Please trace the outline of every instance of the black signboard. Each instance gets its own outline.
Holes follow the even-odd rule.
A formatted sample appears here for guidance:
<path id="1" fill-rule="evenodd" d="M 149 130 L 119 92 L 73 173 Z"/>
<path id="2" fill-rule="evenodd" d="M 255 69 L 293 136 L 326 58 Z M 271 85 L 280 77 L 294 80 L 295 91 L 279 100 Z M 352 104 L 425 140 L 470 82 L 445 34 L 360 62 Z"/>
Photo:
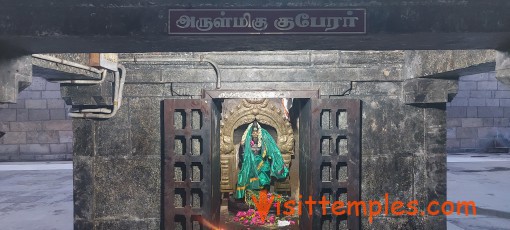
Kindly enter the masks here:
<path id="1" fill-rule="evenodd" d="M 245 9 L 169 9 L 169 21 L 168 32 L 170 35 L 213 34 L 362 34 L 366 33 L 366 9 Z"/>

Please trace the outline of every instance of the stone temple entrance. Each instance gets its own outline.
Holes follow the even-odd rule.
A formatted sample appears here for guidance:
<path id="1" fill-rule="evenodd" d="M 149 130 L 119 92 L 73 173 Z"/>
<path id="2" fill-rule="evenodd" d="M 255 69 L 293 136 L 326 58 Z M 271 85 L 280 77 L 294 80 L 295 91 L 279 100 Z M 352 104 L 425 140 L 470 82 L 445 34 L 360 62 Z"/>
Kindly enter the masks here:
<path id="1" fill-rule="evenodd" d="M 172 99 L 164 101 L 164 171 L 163 175 L 164 187 L 164 223 L 166 229 L 200 229 L 207 225 L 236 227 L 229 224 L 229 214 L 226 210 L 228 196 L 236 189 L 237 175 L 239 171 L 238 144 L 246 125 L 256 120 L 269 130 L 282 154 L 285 164 L 291 170 L 287 180 L 272 183 L 270 189 L 282 194 L 288 194 L 298 205 L 302 205 L 303 212 L 294 228 L 306 229 L 324 227 L 333 229 L 340 228 L 358 229 L 360 225 L 360 217 L 353 216 L 333 216 L 329 205 L 327 215 L 321 215 L 321 206 L 314 206 L 311 214 L 301 201 L 310 196 L 315 200 L 320 200 L 323 195 L 328 201 L 343 200 L 360 200 L 360 130 L 361 126 L 360 101 L 352 99 L 318 99 L 318 91 L 273 92 L 269 91 L 251 92 L 246 93 L 233 91 L 221 92 L 211 91 L 204 93 L 203 99 Z M 275 96 L 293 99 L 292 107 L 288 112 Z M 245 99 L 243 95 L 258 95 L 259 98 Z"/>
<path id="2" fill-rule="evenodd" d="M 221 196 L 221 169 L 213 167 L 220 164 L 220 111 L 215 103 L 222 98 L 257 98 L 253 95 L 217 94 L 213 97 L 205 97 L 200 90 L 237 90 L 241 89 L 282 91 L 319 89 L 320 95 L 303 98 L 299 122 L 310 121 L 299 125 L 298 150 L 309 148 L 310 157 L 299 153 L 300 192 L 303 196 L 320 194 L 323 189 L 335 190 L 342 183 L 322 182 L 320 165 L 331 159 L 331 170 L 345 159 L 320 155 L 322 136 L 336 136 L 338 132 L 320 130 L 321 113 L 329 99 L 350 99 L 362 101 L 361 153 L 362 171 L 359 175 L 363 200 L 383 200 L 388 193 L 392 200 L 420 200 L 420 211 L 431 201 L 445 202 L 446 198 L 446 127 L 445 106 L 456 93 L 458 76 L 497 70 L 497 79 L 510 83 L 510 3 L 504 0 L 432 1 L 362 1 L 358 0 L 332 1 L 190 1 L 51 1 L 5 0 L 0 8 L 0 80 L 6 88 L 0 92 L 0 102 L 16 103 L 17 94 L 41 68 L 32 68 L 32 54 L 87 52 L 120 53 L 118 62 L 127 68 L 123 105 L 109 120 L 77 119 L 73 121 L 75 142 L 73 147 L 74 179 L 74 229 L 172 229 L 176 221 L 191 229 L 192 220 L 202 216 L 214 222 L 218 219 Z M 238 36 L 208 34 L 191 36 L 169 34 L 169 9 L 306 9 L 361 8 L 367 11 L 366 35 L 298 35 L 290 34 L 268 35 L 254 34 Z M 88 106 L 95 110 L 118 105 L 112 98 L 112 80 L 90 85 L 61 84 L 61 93 L 70 107 L 77 108 Z M 361 219 L 363 229 L 446 229 L 446 215 L 377 216 L 370 222 L 366 216 Z M 189 117 L 196 110 L 202 113 L 201 129 L 194 129 L 189 118 L 172 136 L 173 116 L 177 109 Z M 190 154 L 194 142 L 203 147 L 199 155 L 186 154 L 174 155 L 177 136 Z M 313 217 L 300 220 L 300 227 L 312 229 L 319 218 Z M 78 74 L 81 80 L 101 80 L 97 72 L 93 74 Z M 295 95 L 273 94 L 262 98 L 301 98 Z M 181 207 L 174 208 L 176 191 L 184 197 Z M 174 167 L 181 167 L 181 181 L 175 181 Z M 84 70 L 60 68 L 59 72 L 75 74 Z M 81 62 L 78 55 L 71 55 L 66 61 Z M 192 203 L 194 194 L 202 195 L 201 202 Z M 161 101 L 173 99 L 164 106 L 166 114 L 161 112 Z M 213 61 L 220 68 L 213 68 L 205 60 Z M 192 169 L 202 167 L 202 173 L 194 174 Z M 355 161 L 347 158 L 347 166 Z M 347 198 L 351 190 L 347 183 Z M 347 146 L 353 142 L 347 137 Z M 306 126 L 310 132 L 302 133 Z M 17 111 L 12 117 L 23 114 Z"/>
<path id="3" fill-rule="evenodd" d="M 265 51 L 119 54 L 119 62 L 126 67 L 126 80 L 123 103 L 115 116 L 107 120 L 77 119 L 72 122 L 75 139 L 73 154 L 74 166 L 74 207 L 75 229 L 173 229 L 172 225 L 163 222 L 177 222 L 192 226 L 192 220 L 207 215 L 212 216 L 211 221 L 218 221 L 218 209 L 221 205 L 221 169 L 215 171 L 214 165 L 220 165 L 220 158 L 210 153 L 220 153 L 220 145 L 211 141 L 211 134 L 206 134 L 205 127 L 219 137 L 222 107 L 217 103 L 227 99 L 256 98 L 293 98 L 300 102 L 300 115 L 311 121 L 299 125 L 297 142 L 300 149 L 308 146 L 311 154 L 320 153 L 322 136 L 332 136 L 312 127 L 320 127 L 324 109 L 329 100 L 346 99 L 362 101 L 361 124 L 361 200 L 383 200 L 388 193 L 391 200 L 409 201 L 415 199 L 420 201 L 420 210 L 425 210 L 427 203 L 434 200 L 444 202 L 446 198 L 446 157 L 445 146 L 446 134 L 445 105 L 456 92 L 456 75 L 466 71 L 477 71 L 494 57 L 494 52 L 472 51 L 361 51 L 307 50 L 302 51 Z M 362 229 L 400 229 L 410 226 L 420 229 L 444 229 L 446 225 L 445 215 L 426 215 L 418 218 L 409 216 L 376 216 L 371 224 L 366 216 L 361 218 Z M 98 107 L 103 102 L 113 103 L 111 96 L 112 81 L 105 81 L 96 85 L 84 86 L 61 84 L 62 96 L 68 99 L 73 107 L 88 105 Z M 322 153 L 307 158 L 295 151 L 295 157 L 300 164 L 299 169 L 308 170 L 299 174 L 301 195 L 319 194 L 328 183 L 321 179 L 321 162 L 317 158 L 328 159 Z M 173 139 L 160 137 L 165 131 L 161 124 L 174 124 L 163 119 L 174 119 L 174 111 L 189 117 L 202 113 L 202 123 L 187 119 L 176 134 L 185 142 L 186 150 L 195 158 L 188 158 L 185 153 L 170 155 L 170 151 L 178 152 L 166 142 Z M 181 104 L 173 109 L 170 116 L 162 116 L 162 102 L 170 99 Z M 312 90 L 316 91 L 305 96 L 294 95 L 292 90 Z M 175 196 L 176 191 L 185 199 L 179 203 L 165 201 Z M 220 67 L 218 72 L 200 60 L 212 60 Z M 171 175 L 172 170 L 165 168 L 178 166 L 184 174 Z M 208 186 L 204 181 L 207 177 L 218 182 Z M 168 181 L 176 183 L 173 189 L 164 188 Z M 202 152 L 194 152 L 192 147 L 203 145 Z M 254 91 L 240 94 L 238 90 L 247 88 Z M 306 228 L 306 219 L 299 222 L 299 227 Z M 202 173 L 193 173 L 192 169 L 202 167 Z M 330 117 L 339 110 L 335 107 L 331 107 Z M 307 140 L 311 145 L 304 145 L 299 139 Z M 305 126 L 310 127 L 308 133 L 302 133 Z M 192 197 L 201 197 L 198 202 L 193 202 Z M 444 61 L 453 65 L 440 65 Z M 177 216 L 170 216 L 172 209 Z M 332 157 L 330 170 L 334 168 Z M 201 89 L 211 90 L 205 93 Z"/>

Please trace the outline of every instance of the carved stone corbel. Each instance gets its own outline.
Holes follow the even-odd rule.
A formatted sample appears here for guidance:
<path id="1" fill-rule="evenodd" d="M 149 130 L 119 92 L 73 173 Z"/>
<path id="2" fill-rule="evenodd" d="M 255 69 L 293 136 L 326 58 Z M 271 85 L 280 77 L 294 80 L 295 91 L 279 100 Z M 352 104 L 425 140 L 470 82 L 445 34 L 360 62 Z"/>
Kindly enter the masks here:
<path id="1" fill-rule="evenodd" d="M 510 86 L 510 52 L 504 52 L 498 51 L 496 55 L 496 78 L 503 83 Z"/>
<path id="2" fill-rule="evenodd" d="M 404 103 L 412 105 L 428 104 L 445 103 L 451 101 L 457 93 L 458 89 L 458 79 L 445 79 L 423 78 L 417 78 L 404 81 L 403 90 L 403 95 Z"/>

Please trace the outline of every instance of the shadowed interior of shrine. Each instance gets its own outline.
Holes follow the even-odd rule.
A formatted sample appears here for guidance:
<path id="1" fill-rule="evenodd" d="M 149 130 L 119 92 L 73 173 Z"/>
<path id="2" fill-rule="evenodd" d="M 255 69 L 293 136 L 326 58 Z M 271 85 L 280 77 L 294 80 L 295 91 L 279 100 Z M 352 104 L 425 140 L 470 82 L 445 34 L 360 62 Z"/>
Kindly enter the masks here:
<path id="1" fill-rule="evenodd" d="M 298 228 L 298 215 L 283 216 L 282 211 L 276 212 L 276 207 L 271 205 L 270 213 L 266 218 L 266 225 L 261 221 L 257 213 L 252 217 L 249 213 L 257 209 L 252 200 L 252 194 L 258 192 L 263 189 L 273 196 L 283 195 L 289 199 L 297 199 L 299 192 L 299 163 L 297 145 L 298 133 L 297 120 L 299 104 L 295 108 L 292 99 L 287 101 L 280 99 L 228 99 L 222 101 L 221 134 L 229 135 L 234 127 L 233 135 L 234 151 L 228 151 L 228 146 L 221 152 L 221 156 L 225 159 L 234 161 L 226 164 L 222 163 L 223 201 L 221 209 L 220 223 L 224 223 L 230 229 L 240 229 L 244 227 L 243 223 L 249 223 L 262 228 L 274 228 L 278 220 L 293 220 L 293 225 L 287 228 Z M 269 186 L 260 186 L 260 189 L 243 191 L 245 197 L 235 197 L 236 193 L 242 191 L 238 179 L 241 169 L 251 167 L 244 161 L 246 136 L 254 127 L 266 130 L 272 139 L 278 142 L 277 152 L 270 153 L 284 156 L 275 156 L 281 158 L 281 163 L 285 157 L 284 165 L 288 170 L 284 177 L 279 179 L 269 176 Z M 258 151 L 257 155 L 268 153 L 264 151 L 266 144 L 261 142 L 264 148 L 259 148 L 252 139 L 250 145 Z M 275 159 L 266 159 L 268 166 L 272 164 Z M 254 176 L 251 180 L 258 181 L 260 177 Z M 255 142 L 261 141 L 257 135 Z M 254 165 L 258 170 L 260 166 Z M 261 167 L 264 162 L 260 161 Z M 249 187 L 250 183 L 244 185 Z M 232 190 L 230 184 L 234 185 Z M 240 123 L 233 120 L 240 120 Z"/>

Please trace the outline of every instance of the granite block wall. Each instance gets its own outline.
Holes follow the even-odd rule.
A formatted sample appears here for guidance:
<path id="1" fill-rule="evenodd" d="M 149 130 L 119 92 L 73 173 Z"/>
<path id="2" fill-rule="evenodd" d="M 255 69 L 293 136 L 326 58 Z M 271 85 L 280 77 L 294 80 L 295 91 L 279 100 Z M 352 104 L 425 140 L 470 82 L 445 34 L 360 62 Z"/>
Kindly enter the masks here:
<path id="1" fill-rule="evenodd" d="M 219 64 L 222 77 L 221 89 L 242 90 L 246 89 L 285 90 L 320 90 L 320 98 L 356 98 L 362 100 L 362 155 L 361 199 L 383 200 L 386 192 L 392 200 L 419 200 L 421 209 L 431 200 L 443 201 L 446 197 L 446 103 L 407 105 L 403 102 L 403 83 L 409 77 L 404 74 L 405 52 L 397 51 L 379 52 L 303 51 L 275 52 L 121 54 L 120 59 L 128 71 L 123 104 L 119 112 L 114 118 L 106 120 L 73 120 L 73 129 L 75 138 L 74 153 L 74 169 L 75 229 L 159 229 L 162 220 L 161 129 L 161 101 L 168 98 L 201 98 L 201 89 L 216 89 L 216 77 L 212 68 L 205 63 L 175 61 L 171 59 L 195 59 L 206 58 Z M 424 216 L 416 217 L 406 216 L 382 216 L 374 218 L 374 223 L 369 225 L 367 217 L 362 219 L 363 229 L 447 229 L 445 216 Z"/>
<path id="2" fill-rule="evenodd" d="M 72 141 L 73 137 L 72 128 L 72 121 L 67 116 L 67 109 L 64 102 L 61 97 L 59 84 L 48 82 L 42 78 L 34 76 L 32 80 L 32 84 L 18 95 L 18 99 L 16 104 L 0 104 L 0 131 L 5 132 L 5 136 L 0 139 L 0 161 L 38 161 L 61 160 L 72 160 Z"/>
<path id="3" fill-rule="evenodd" d="M 447 148 L 449 152 L 487 152 L 494 151 L 494 148 L 510 148 L 510 86 L 504 84 L 495 78 L 495 72 L 464 76 L 459 79 L 459 89 L 457 94 L 451 102 L 447 104 L 447 123 L 448 131 Z"/>

